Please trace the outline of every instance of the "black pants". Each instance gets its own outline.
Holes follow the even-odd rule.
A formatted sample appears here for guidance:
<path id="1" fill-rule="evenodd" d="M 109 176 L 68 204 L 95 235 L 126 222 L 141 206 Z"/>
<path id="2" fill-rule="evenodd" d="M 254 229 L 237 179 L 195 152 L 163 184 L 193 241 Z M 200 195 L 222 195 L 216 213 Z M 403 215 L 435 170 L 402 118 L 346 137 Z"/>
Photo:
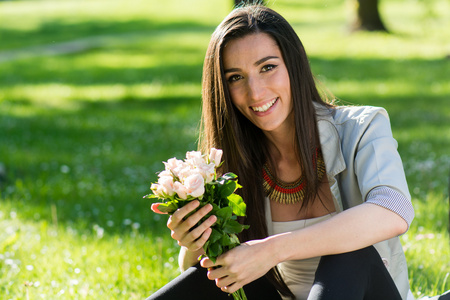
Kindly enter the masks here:
<path id="1" fill-rule="evenodd" d="M 308 300 L 360 300 L 393 300 L 402 299 L 392 279 L 384 265 L 378 253 L 372 245 L 370 247 L 347 253 L 322 257 L 317 269 L 314 283 Z M 233 300 L 228 295 L 215 286 L 215 282 L 207 278 L 205 269 L 198 265 L 186 271 L 151 296 L 146 300 L 178 299 L 213 300 Z M 263 277 L 243 287 L 248 299 L 281 299 L 277 290 Z"/>

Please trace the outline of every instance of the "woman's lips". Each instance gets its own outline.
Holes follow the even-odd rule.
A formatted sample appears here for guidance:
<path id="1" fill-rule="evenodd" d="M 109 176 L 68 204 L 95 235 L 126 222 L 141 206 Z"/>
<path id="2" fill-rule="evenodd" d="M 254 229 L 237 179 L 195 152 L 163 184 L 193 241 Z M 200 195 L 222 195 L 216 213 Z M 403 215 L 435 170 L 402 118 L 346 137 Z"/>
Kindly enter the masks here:
<path id="1" fill-rule="evenodd" d="M 251 109 L 255 112 L 265 112 L 267 111 L 277 102 L 278 98 L 278 97 L 265 104 L 260 106 L 250 106 Z"/>

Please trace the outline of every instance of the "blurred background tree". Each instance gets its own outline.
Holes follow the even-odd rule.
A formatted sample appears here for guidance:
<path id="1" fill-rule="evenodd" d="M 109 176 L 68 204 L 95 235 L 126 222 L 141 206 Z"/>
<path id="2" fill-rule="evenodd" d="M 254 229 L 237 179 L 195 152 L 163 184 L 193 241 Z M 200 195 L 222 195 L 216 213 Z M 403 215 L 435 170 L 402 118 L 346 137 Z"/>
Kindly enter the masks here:
<path id="1" fill-rule="evenodd" d="M 352 31 L 364 30 L 369 31 L 388 31 L 381 18 L 379 11 L 379 0 L 351 0 L 354 2 L 355 10 L 355 19 L 351 26 Z"/>
<path id="2" fill-rule="evenodd" d="M 388 31 L 381 18 L 379 11 L 379 0 L 351 0 L 354 8 L 354 19 L 351 24 L 351 31 L 382 31 L 386 32 Z M 264 0 L 234 0 L 233 2 L 235 7 L 241 6 L 249 3 L 266 5 Z"/>

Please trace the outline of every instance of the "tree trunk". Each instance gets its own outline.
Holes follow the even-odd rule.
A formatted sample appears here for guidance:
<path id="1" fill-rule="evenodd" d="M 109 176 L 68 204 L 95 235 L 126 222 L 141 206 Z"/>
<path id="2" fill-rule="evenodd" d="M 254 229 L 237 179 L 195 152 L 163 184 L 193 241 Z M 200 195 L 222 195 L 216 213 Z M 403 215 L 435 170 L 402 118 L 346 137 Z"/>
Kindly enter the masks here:
<path id="1" fill-rule="evenodd" d="M 378 8 L 378 0 L 354 0 L 356 5 L 356 18 L 353 24 L 351 29 L 354 31 L 362 30 L 371 31 L 383 31 L 387 32 L 388 31 L 382 22 Z"/>

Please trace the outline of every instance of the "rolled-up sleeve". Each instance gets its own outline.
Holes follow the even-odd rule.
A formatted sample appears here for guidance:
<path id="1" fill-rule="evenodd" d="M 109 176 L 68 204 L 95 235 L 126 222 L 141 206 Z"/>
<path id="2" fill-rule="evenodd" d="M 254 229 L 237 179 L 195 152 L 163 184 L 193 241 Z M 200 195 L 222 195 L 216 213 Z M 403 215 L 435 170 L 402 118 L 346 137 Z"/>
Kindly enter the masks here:
<path id="1" fill-rule="evenodd" d="M 377 205 L 385 208 L 389 210 L 394 212 L 404 219 L 408 225 L 408 229 L 411 224 L 414 217 L 414 210 L 411 201 L 401 193 L 391 188 L 382 186 L 383 187 L 378 187 L 369 192 L 365 202 Z"/>

